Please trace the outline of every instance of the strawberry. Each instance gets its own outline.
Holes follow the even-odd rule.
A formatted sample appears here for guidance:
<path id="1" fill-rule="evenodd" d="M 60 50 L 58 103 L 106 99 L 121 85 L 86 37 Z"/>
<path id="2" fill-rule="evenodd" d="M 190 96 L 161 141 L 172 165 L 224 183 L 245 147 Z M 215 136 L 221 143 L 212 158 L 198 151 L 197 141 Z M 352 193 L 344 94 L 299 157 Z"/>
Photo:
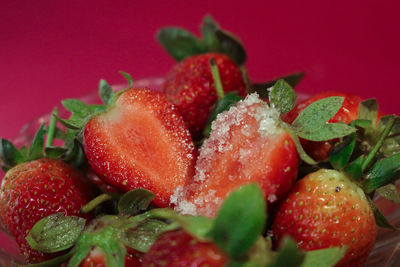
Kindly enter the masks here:
<path id="1" fill-rule="evenodd" d="M 100 94 L 106 106 L 93 105 L 89 106 L 82 102 L 75 100 L 64 100 L 63 105 L 73 113 L 70 120 L 60 120 L 69 127 L 76 129 L 78 137 L 82 134 L 82 140 L 85 154 L 92 169 L 101 179 L 123 191 L 127 191 L 137 188 L 143 188 L 153 192 L 157 195 L 153 202 L 160 207 L 169 206 L 169 199 L 176 187 L 184 185 L 192 177 L 197 153 L 189 133 L 181 117 L 174 106 L 162 95 L 148 89 L 127 89 L 114 95 L 111 88 L 106 82 L 102 80 L 100 88 Z"/>
<path id="2" fill-rule="evenodd" d="M 89 253 L 86 257 L 79 265 L 79 267 L 106 267 L 106 261 L 105 256 L 102 250 L 98 247 L 95 247 L 91 249 Z M 132 251 L 132 253 L 126 253 L 125 258 L 124 267 L 137 267 L 141 266 L 140 260 L 137 258 L 136 253 Z"/>
<path id="3" fill-rule="evenodd" d="M 68 215 L 79 215 L 80 208 L 86 204 L 89 194 L 87 185 L 82 182 L 84 178 L 82 174 L 69 165 L 59 160 L 47 159 L 44 158 L 19 164 L 8 171 L 3 179 L 0 194 L 0 214 L 2 221 L 9 231 L 15 238 L 22 254 L 27 258 L 29 262 L 38 262 L 53 256 L 31 249 L 25 238 L 30 230 L 37 221 L 46 216 L 55 213 L 62 212 Z"/>
<path id="4" fill-rule="evenodd" d="M 216 266 L 214 267 L 225 266 L 228 262 L 228 256 L 219 249 L 216 245 L 211 242 L 198 241 L 198 240 L 182 230 L 174 231 L 167 232 L 160 236 L 143 258 L 142 267 L 153 266 L 183 266 Z"/>
<path id="5" fill-rule="evenodd" d="M 289 235 L 293 237 L 301 248 L 308 251 L 312 250 L 337 246 L 343 247 L 347 245 L 347 250 L 343 259 L 339 262 L 337 266 L 360 266 L 366 261 L 369 254 L 373 248 L 377 231 L 373 212 L 363 191 L 343 174 L 335 170 L 322 169 L 316 172 L 309 174 L 298 182 L 289 194 L 285 201 L 279 206 L 273 225 L 273 236 L 277 243 L 285 235 Z"/>
<path id="6" fill-rule="evenodd" d="M 295 106 L 291 111 L 283 116 L 283 120 L 288 123 L 292 123 L 305 108 L 316 101 L 322 99 L 329 97 L 336 96 L 343 97 L 344 99 L 342 106 L 339 110 L 328 122 L 331 123 L 343 122 L 347 124 L 354 120 L 358 117 L 358 112 L 359 106 L 362 101 L 360 97 L 349 93 L 345 93 L 332 91 L 333 92 L 326 92 L 317 94 L 310 97 L 304 100 L 300 103 Z M 314 160 L 319 161 L 323 161 L 328 159 L 329 153 L 337 142 L 337 139 L 318 142 L 301 139 L 301 142 L 304 149 Z"/>
<path id="7" fill-rule="evenodd" d="M 191 133 L 194 139 L 198 139 L 201 135 L 214 104 L 217 100 L 217 96 L 215 86 L 209 64 L 210 59 L 214 58 L 218 66 L 223 86 L 225 92 L 237 91 L 240 96 L 245 96 L 246 92 L 245 85 L 240 71 L 236 64 L 227 56 L 223 54 L 211 53 L 196 55 L 188 57 L 174 66 L 167 75 L 163 84 L 163 90 L 170 102 L 174 104 L 178 109 Z"/>

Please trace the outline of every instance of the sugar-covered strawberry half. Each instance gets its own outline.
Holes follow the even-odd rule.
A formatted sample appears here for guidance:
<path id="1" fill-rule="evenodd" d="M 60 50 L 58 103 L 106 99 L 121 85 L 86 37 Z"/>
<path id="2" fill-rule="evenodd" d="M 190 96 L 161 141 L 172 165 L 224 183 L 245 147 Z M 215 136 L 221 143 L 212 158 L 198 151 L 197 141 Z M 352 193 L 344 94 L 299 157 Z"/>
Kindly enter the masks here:
<path id="1" fill-rule="evenodd" d="M 343 136 L 354 131 L 351 127 L 326 123 L 341 106 L 342 99 L 338 98 L 328 99 L 326 103 L 319 103 L 310 110 L 305 111 L 302 115 L 304 119 L 298 122 L 296 129 L 280 120 L 281 113 L 287 113 L 294 105 L 296 97 L 292 88 L 284 80 L 280 80 L 270 89 L 270 105 L 260 99 L 257 94 L 250 95 L 244 100 L 239 102 L 228 110 L 219 114 L 213 123 L 210 136 L 204 143 L 200 150 L 200 154 L 196 164 L 196 172 L 189 186 L 178 188 L 170 201 L 177 204 L 177 209 L 185 213 L 213 216 L 226 196 L 235 189 L 248 183 L 255 182 L 261 187 L 267 200 L 271 203 L 281 199 L 290 189 L 297 178 L 298 162 L 298 153 L 295 146 L 300 147 L 297 136 L 298 133 L 320 139 Z M 308 119 L 317 110 L 323 115 L 318 119 L 312 120 Z M 311 136 L 315 127 L 319 128 L 320 133 L 315 136 Z M 308 161 L 306 154 L 299 152 L 301 157 Z"/>
<path id="2" fill-rule="evenodd" d="M 83 140 L 84 151 L 92 170 L 104 181 L 124 191 L 128 191 L 137 188 L 143 188 L 154 192 L 156 196 L 154 203 L 159 206 L 164 207 L 169 205 L 169 200 L 175 188 L 186 184 L 193 175 L 196 156 L 196 149 L 193 144 L 190 134 L 175 107 L 161 94 L 144 88 L 140 89 L 128 89 L 114 95 L 111 88 L 103 81 L 99 91 L 106 106 L 89 106 L 79 101 L 81 107 L 72 106 L 74 100 L 67 100 L 62 103 L 74 113 L 69 120 L 63 123 L 70 124 L 77 120 L 83 121 L 78 129 L 83 132 Z M 97 110 L 81 115 L 82 109 L 88 110 L 92 107 Z M 78 120 L 75 116 L 81 116 Z"/>
<path id="3" fill-rule="evenodd" d="M 238 67 L 227 55 L 214 53 L 203 54 L 191 56 L 176 64 L 169 72 L 166 76 L 163 85 L 163 90 L 168 98 L 178 109 L 191 133 L 195 139 L 200 137 L 205 126 L 213 106 L 217 100 L 217 96 L 215 86 L 209 64 L 210 59 L 213 58 L 218 66 L 220 75 L 225 93 L 236 91 L 243 98 L 246 94 L 246 88 L 240 71 Z"/>
<path id="4" fill-rule="evenodd" d="M 343 123 L 347 124 L 357 119 L 358 115 L 359 106 L 362 101 L 360 97 L 353 94 L 348 93 L 338 92 L 333 91 L 331 92 L 325 92 L 314 95 L 304 100 L 298 104 L 288 113 L 283 116 L 283 120 L 291 124 L 305 108 L 311 104 L 319 100 L 326 98 L 335 96 L 338 97 L 343 97 L 343 103 L 341 107 L 338 111 L 328 122 L 333 123 L 343 122 Z M 337 139 L 330 140 L 324 141 L 309 141 L 301 138 L 302 145 L 307 154 L 309 154 L 314 160 L 319 161 L 323 161 L 328 159 L 329 153 L 338 141 Z"/>

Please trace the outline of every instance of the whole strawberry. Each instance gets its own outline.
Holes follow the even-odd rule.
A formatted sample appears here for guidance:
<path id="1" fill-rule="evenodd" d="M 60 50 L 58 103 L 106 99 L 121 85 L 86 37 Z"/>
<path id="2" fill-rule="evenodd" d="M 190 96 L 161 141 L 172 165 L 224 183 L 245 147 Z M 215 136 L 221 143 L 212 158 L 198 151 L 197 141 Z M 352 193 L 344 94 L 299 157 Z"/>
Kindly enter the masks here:
<path id="1" fill-rule="evenodd" d="M 191 266 L 195 267 L 200 266 L 225 266 L 228 262 L 228 256 L 219 249 L 216 245 L 211 242 L 204 242 L 198 240 L 181 229 L 177 231 L 170 231 L 160 236 L 143 258 L 142 266 L 145 267 L 169 266 L 178 267 Z"/>
<path id="2" fill-rule="evenodd" d="M 3 179 L 0 194 L 0 214 L 2 221 L 10 232 L 15 238 L 22 253 L 27 258 L 29 262 L 37 262 L 46 259 L 50 256 L 30 248 L 25 238 L 34 224 L 42 218 L 55 213 L 62 212 L 67 215 L 79 215 L 80 208 L 85 205 L 89 196 L 87 185 L 82 182 L 84 178 L 82 174 L 69 165 L 59 160 L 47 159 L 44 158 L 19 164 L 8 171 Z"/>
<path id="3" fill-rule="evenodd" d="M 163 84 L 163 90 L 170 101 L 177 107 L 192 135 L 197 140 L 200 136 L 205 126 L 211 110 L 214 104 L 217 100 L 217 96 L 215 86 L 211 72 L 209 62 L 211 58 L 214 58 L 219 70 L 224 91 L 229 92 L 236 91 L 239 95 L 244 97 L 246 94 L 246 88 L 240 71 L 238 67 L 227 55 L 211 53 L 196 55 L 188 57 L 174 66 L 167 75 Z"/>
<path id="4" fill-rule="evenodd" d="M 338 266 L 360 266 L 366 261 L 369 254 L 373 248 L 376 236 L 377 230 L 373 212 L 365 195 L 361 188 L 351 181 L 343 174 L 335 170 L 322 169 L 306 176 L 297 183 L 286 199 L 279 207 L 277 211 L 273 226 L 273 233 L 275 240 L 280 240 L 286 235 L 292 236 L 301 248 L 307 251 L 331 247 L 347 247 L 346 253 L 342 260 L 338 263 Z"/>

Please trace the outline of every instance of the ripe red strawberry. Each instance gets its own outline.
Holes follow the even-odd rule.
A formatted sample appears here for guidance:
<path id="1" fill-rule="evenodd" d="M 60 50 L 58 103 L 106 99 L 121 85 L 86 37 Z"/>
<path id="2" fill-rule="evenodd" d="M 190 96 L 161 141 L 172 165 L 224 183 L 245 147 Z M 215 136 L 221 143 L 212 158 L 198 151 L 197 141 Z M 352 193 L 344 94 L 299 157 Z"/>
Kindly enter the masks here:
<path id="1" fill-rule="evenodd" d="M 373 212 L 362 189 L 360 188 L 343 174 L 335 170 L 329 170 L 323 169 L 310 174 L 298 181 L 286 199 L 278 208 L 273 225 L 273 236 L 277 244 L 281 240 L 284 235 L 290 235 L 295 239 L 300 247 L 307 251 L 337 246 L 342 247 L 347 246 L 346 254 L 337 266 L 361 266 L 366 260 L 374 245 L 377 230 Z"/>
<path id="2" fill-rule="evenodd" d="M 243 98 L 246 94 L 246 89 L 241 72 L 236 64 L 227 56 L 223 54 L 207 53 L 206 54 L 196 55 L 188 57 L 174 66 L 167 75 L 163 84 L 163 90 L 170 101 L 177 107 L 194 139 L 197 140 L 201 135 L 213 106 L 217 99 L 215 86 L 211 72 L 209 62 L 211 58 L 214 58 L 218 67 L 224 91 L 229 92 L 236 91 Z"/>
<path id="3" fill-rule="evenodd" d="M 161 94 L 145 89 L 129 89 L 115 96 L 108 104 L 107 110 L 91 118 L 85 126 L 83 139 L 85 154 L 94 172 L 105 181 L 124 191 L 128 191 L 137 188 L 142 188 L 152 191 L 156 196 L 154 203 L 161 207 L 168 206 L 170 197 L 176 187 L 185 185 L 193 175 L 196 156 L 196 151 L 189 133 L 175 107 Z"/>
<path id="4" fill-rule="evenodd" d="M 89 253 L 84 260 L 80 263 L 79 267 L 106 267 L 106 263 L 105 256 L 101 249 L 99 247 L 95 247 L 91 249 Z M 132 250 L 128 250 L 128 252 L 126 256 L 125 255 L 125 260 L 124 267 L 137 267 L 141 266 L 141 262 L 134 251 Z"/>
<path id="5" fill-rule="evenodd" d="M 329 97 L 335 96 L 344 97 L 344 100 L 342 106 L 336 114 L 327 122 L 332 123 L 343 122 L 347 124 L 356 119 L 357 119 L 359 106 L 362 101 L 361 97 L 348 93 L 336 92 L 327 92 L 321 93 L 314 95 L 298 104 L 288 113 L 282 116 L 283 120 L 291 124 L 305 108 L 316 101 L 322 99 Z M 329 154 L 337 140 L 329 140 L 320 142 L 310 141 L 301 138 L 301 142 L 304 149 L 314 160 L 319 161 L 325 160 L 328 158 Z"/>
<path id="6" fill-rule="evenodd" d="M 0 214 L 2 221 L 9 231 L 15 238 L 22 254 L 27 257 L 29 262 L 38 262 L 54 256 L 50 254 L 45 254 L 31 248 L 25 238 L 34 224 L 42 218 L 52 214 L 62 212 L 66 215 L 79 215 L 80 208 L 87 203 L 90 193 L 88 190 L 87 185 L 82 182 L 83 178 L 82 174 L 69 165 L 59 160 L 47 159 L 44 158 L 19 164 L 8 171 L 2 181 L 0 196 Z"/>
<path id="7" fill-rule="evenodd" d="M 288 132 L 279 125 L 279 110 L 270 107 L 255 94 L 249 96 L 228 111 L 220 114 L 214 122 L 210 136 L 203 145 L 200 151 L 200 155 L 196 164 L 196 173 L 190 186 L 178 189 L 171 200 L 178 204 L 177 209 L 185 213 L 194 214 L 199 214 L 211 217 L 215 215 L 224 199 L 235 189 L 248 183 L 255 182 L 259 184 L 269 202 L 274 202 L 287 193 L 295 182 L 297 176 L 298 158 L 294 142 Z"/>
<path id="8" fill-rule="evenodd" d="M 201 266 L 226 266 L 229 257 L 219 250 L 216 245 L 210 242 L 203 242 L 199 241 L 184 231 L 182 230 L 177 231 L 167 232 L 160 236 L 157 240 L 151 247 L 149 251 L 144 255 L 142 265 L 144 267 L 151 267 L 164 266 L 179 267 L 190 266 L 194 267 Z"/>

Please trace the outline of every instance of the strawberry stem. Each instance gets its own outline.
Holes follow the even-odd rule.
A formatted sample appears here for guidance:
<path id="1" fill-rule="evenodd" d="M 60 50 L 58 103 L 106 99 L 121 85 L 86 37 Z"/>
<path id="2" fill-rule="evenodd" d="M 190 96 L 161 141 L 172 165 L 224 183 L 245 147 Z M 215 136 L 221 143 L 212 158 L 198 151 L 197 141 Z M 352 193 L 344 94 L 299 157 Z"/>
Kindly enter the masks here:
<path id="1" fill-rule="evenodd" d="M 210 64 L 211 71 L 216 89 L 218 100 L 220 100 L 224 98 L 224 93 L 222 84 L 219 72 L 218 66 L 214 58 L 211 58 L 209 62 Z"/>
<path id="2" fill-rule="evenodd" d="M 57 108 L 55 107 L 52 112 L 49 124 L 48 133 L 47 131 L 46 147 L 50 147 L 52 145 L 54 138 L 55 131 L 57 119 L 56 117 L 58 114 Z"/>
<path id="3" fill-rule="evenodd" d="M 380 137 L 380 138 L 371 151 L 367 156 L 361 167 L 363 173 L 367 168 L 368 168 L 376 154 L 382 145 L 386 138 L 389 134 L 394 124 L 395 120 L 395 118 L 391 118 L 388 123 L 386 127 L 382 133 Z"/>
<path id="4" fill-rule="evenodd" d="M 90 212 L 94 209 L 99 205 L 104 202 L 117 198 L 119 195 L 118 196 L 115 194 L 104 193 L 91 200 L 91 201 L 82 207 L 80 211 L 81 213 L 86 214 Z"/>

